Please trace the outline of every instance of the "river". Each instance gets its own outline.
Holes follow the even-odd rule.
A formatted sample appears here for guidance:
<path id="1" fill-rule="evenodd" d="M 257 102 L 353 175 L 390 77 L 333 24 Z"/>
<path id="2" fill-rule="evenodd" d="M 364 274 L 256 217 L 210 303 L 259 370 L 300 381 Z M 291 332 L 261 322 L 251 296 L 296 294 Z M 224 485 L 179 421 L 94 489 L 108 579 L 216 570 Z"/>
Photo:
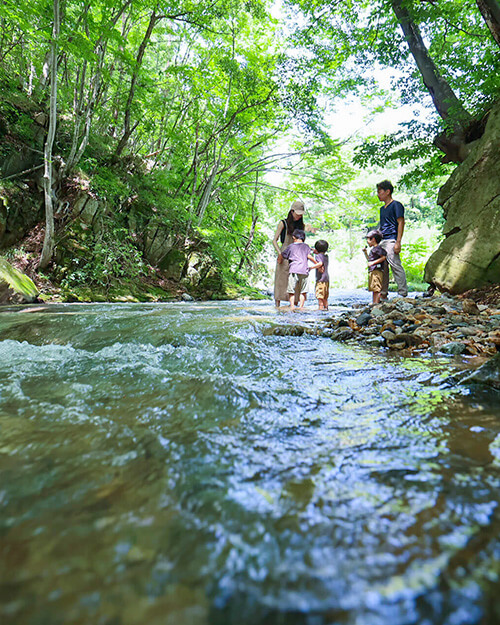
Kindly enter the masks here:
<path id="1" fill-rule="evenodd" d="M 299 337 L 265 335 L 271 323 L 313 323 L 325 313 L 279 314 L 268 301 L 148 304 L 73 304 L 3 309 L 0 318 L 0 623 L 20 625 L 496 625 L 500 620 L 500 405 L 498 394 L 450 384 L 449 376 L 468 362 L 437 356 L 406 359 L 383 350 L 306 335 Z M 367 294 L 340 297 L 330 314 L 336 314 Z"/>

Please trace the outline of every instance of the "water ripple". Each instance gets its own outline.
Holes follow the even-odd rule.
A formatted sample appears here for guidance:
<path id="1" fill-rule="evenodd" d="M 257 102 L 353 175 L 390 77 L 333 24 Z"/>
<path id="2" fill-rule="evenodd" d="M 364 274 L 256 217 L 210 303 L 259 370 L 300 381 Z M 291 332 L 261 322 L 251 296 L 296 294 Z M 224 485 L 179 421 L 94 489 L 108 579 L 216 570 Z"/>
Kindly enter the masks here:
<path id="1" fill-rule="evenodd" d="M 382 352 L 306 335 L 299 337 L 264 336 L 263 325 L 282 319 L 267 302 L 157 305 L 67 305 L 32 313 L 3 312 L 0 318 L 0 535 L 0 565 L 12 575 L 0 583 L 2 623 L 124 623 L 237 625 L 418 624 L 496 623 L 499 546 L 500 427 L 498 405 L 493 397 L 476 396 L 445 383 L 451 366 L 448 360 L 389 357 Z"/>

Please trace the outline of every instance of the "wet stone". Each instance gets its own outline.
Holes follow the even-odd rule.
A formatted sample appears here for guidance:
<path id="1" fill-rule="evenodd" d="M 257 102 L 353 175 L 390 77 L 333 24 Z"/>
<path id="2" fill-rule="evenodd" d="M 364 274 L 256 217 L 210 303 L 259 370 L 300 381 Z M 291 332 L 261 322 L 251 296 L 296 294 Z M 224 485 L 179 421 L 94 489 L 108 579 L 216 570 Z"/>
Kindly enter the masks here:
<path id="1" fill-rule="evenodd" d="M 386 319 L 388 319 L 394 322 L 397 321 L 403 321 L 406 319 L 406 315 L 397 311 L 394 311 L 386 315 Z"/>
<path id="2" fill-rule="evenodd" d="M 438 332 L 431 332 L 429 336 L 430 343 L 435 346 L 440 346 L 446 343 L 450 342 L 450 337 L 448 333 Z"/>
<path id="3" fill-rule="evenodd" d="M 404 342 L 397 341 L 390 344 L 391 349 L 404 350 L 407 346 L 405 342 Z"/>
<path id="4" fill-rule="evenodd" d="M 375 337 L 368 338 L 366 341 L 367 344 L 372 345 L 376 345 L 380 346 L 385 344 L 385 339 L 381 336 L 373 336 Z"/>
<path id="5" fill-rule="evenodd" d="M 414 308 L 414 304 L 410 302 L 402 300 L 396 302 L 395 307 L 400 311 L 406 313 L 412 311 Z"/>
<path id="6" fill-rule="evenodd" d="M 333 328 L 325 328 L 319 332 L 319 335 L 326 338 L 331 338 L 335 332 Z"/>
<path id="7" fill-rule="evenodd" d="M 462 309 L 466 314 L 470 314 L 475 315 L 479 314 L 480 312 L 479 308 L 473 300 L 465 299 L 462 303 Z"/>
<path id="8" fill-rule="evenodd" d="M 465 327 L 461 327 L 459 331 L 459 333 L 465 336 L 474 336 L 480 334 L 481 330 L 475 326 L 467 326 Z"/>
<path id="9" fill-rule="evenodd" d="M 418 335 L 406 333 L 402 333 L 396 336 L 396 340 L 399 342 L 403 341 L 408 346 L 417 346 L 422 343 L 424 339 Z"/>
<path id="10" fill-rule="evenodd" d="M 500 350 L 500 310 L 493 308 L 482 309 L 480 317 L 470 315 L 465 311 L 475 309 L 466 305 L 464 311 L 460 298 L 434 296 L 428 300 L 424 299 L 413 300 L 397 298 L 372 306 L 360 305 L 340 315 L 324 319 L 321 326 L 316 325 L 313 329 L 300 327 L 268 330 L 268 334 L 298 336 L 307 333 L 339 341 L 355 340 L 368 345 L 386 346 L 390 349 L 398 350 L 408 356 L 412 355 L 413 351 L 458 355 L 462 354 L 485 357 L 490 357 Z"/>
<path id="11" fill-rule="evenodd" d="M 500 352 L 469 376 L 463 380 L 464 383 L 485 385 L 500 390 Z"/>
<path id="12" fill-rule="evenodd" d="M 356 318 L 356 322 L 358 326 L 364 326 L 368 324 L 372 317 L 370 313 L 366 312 L 364 312 Z"/>
<path id="13" fill-rule="evenodd" d="M 409 324 L 411 325 L 404 326 L 404 331 L 408 333 L 414 332 L 419 326 L 415 324 Z"/>
<path id="14" fill-rule="evenodd" d="M 467 347 L 464 343 L 456 342 L 451 342 L 440 346 L 439 351 L 451 355 L 459 355 L 467 352 Z"/>
<path id="15" fill-rule="evenodd" d="M 434 315 L 445 315 L 447 314 L 447 310 L 445 307 L 441 306 L 439 307 L 432 307 L 431 313 Z"/>
<path id="16" fill-rule="evenodd" d="M 262 333 L 266 336 L 272 335 L 277 336 L 301 336 L 305 333 L 305 328 L 301 326 L 287 325 L 285 326 L 276 326 L 264 329 Z"/>
<path id="17" fill-rule="evenodd" d="M 353 337 L 354 335 L 354 331 L 349 327 L 337 331 L 332 335 L 332 339 L 339 341 L 345 341 Z"/>
<path id="18" fill-rule="evenodd" d="M 286 326 L 283 328 L 279 328 L 284 332 L 276 332 L 273 334 L 277 334 L 283 336 L 301 336 L 303 335 L 305 331 L 304 327 L 300 326 Z"/>

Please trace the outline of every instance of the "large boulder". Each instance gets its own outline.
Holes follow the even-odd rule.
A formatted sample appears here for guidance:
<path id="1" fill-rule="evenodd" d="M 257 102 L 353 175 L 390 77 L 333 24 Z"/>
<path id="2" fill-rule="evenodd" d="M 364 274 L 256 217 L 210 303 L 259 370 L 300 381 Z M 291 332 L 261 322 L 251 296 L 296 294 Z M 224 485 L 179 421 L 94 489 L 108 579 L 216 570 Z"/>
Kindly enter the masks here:
<path id="1" fill-rule="evenodd" d="M 174 248 L 176 242 L 176 238 L 171 231 L 171 227 L 163 224 L 156 224 L 152 222 L 148 224 L 143 236 L 144 244 L 144 256 L 153 265 L 161 265 L 162 262 Z"/>
<path id="2" fill-rule="evenodd" d="M 442 206 L 446 221 L 444 229 L 445 238 L 438 249 L 430 257 L 425 268 L 425 280 L 441 290 L 456 294 L 484 285 L 500 283 L 500 101 L 492 109 L 483 135 L 474 146 L 464 162 L 459 165 L 439 192 L 438 203 Z"/>
<path id="3" fill-rule="evenodd" d="M 500 352 L 491 359 L 480 367 L 474 372 L 463 380 L 463 383 L 470 385 L 483 385 L 492 387 L 500 391 Z"/>
<path id="4" fill-rule="evenodd" d="M 9 264 L 4 258 L 0 257 L 0 304 L 13 303 L 24 303 L 36 301 L 38 295 L 38 291 L 32 280 L 27 276 Z"/>
<path id="5" fill-rule="evenodd" d="M 93 197 L 83 190 L 78 192 L 74 198 L 69 202 L 67 207 L 68 209 L 74 217 L 77 217 L 86 224 L 93 227 L 99 216 L 105 212 L 105 203 Z M 63 209 L 67 208 L 64 205 Z"/>

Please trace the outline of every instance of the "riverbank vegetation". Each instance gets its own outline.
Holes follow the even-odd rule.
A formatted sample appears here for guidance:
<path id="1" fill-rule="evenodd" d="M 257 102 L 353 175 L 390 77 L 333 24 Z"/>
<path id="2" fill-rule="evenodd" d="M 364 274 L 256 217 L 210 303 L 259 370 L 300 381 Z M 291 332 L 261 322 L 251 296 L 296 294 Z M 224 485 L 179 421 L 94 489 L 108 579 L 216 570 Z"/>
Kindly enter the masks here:
<path id="1" fill-rule="evenodd" d="M 164 299 L 187 292 L 205 298 L 256 294 L 250 286 L 265 278 L 270 235 L 294 198 L 304 198 L 311 227 L 321 232 L 342 255 L 338 273 L 350 272 L 355 287 L 361 282 L 361 270 L 356 268 L 360 234 L 375 223 L 378 203 L 372 190 L 377 178 L 391 177 L 406 204 L 409 224 L 403 257 L 415 287 L 423 287 L 423 265 L 438 241 L 442 217 L 435 192 L 483 131 L 488 112 L 499 96 L 498 47 L 498 1 L 431 3 L 388 1 L 313 4 L 292 0 L 272 6 L 264 0 L 199 2 L 181 0 L 159 3 L 130 0 L 81 3 L 70 0 L 4 2 L 0 10 L 0 171 L 0 250 L 33 277 L 46 298 L 79 299 Z M 410 103 L 424 104 L 405 124 L 395 129 L 346 137 L 338 111 L 345 96 L 361 97 L 368 115 Z M 393 83 L 381 88 L 380 68 L 390 68 Z"/>

